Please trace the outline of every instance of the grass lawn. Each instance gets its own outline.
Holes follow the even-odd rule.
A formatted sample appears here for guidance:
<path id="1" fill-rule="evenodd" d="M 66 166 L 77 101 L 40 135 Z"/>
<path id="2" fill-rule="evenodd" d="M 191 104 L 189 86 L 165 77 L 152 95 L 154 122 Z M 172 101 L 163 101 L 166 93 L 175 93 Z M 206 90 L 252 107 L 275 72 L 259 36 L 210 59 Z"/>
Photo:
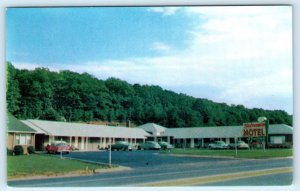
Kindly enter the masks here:
<path id="1" fill-rule="evenodd" d="M 79 161 L 56 157 L 38 154 L 34 154 L 30 155 L 12 156 L 7 156 L 7 175 L 8 179 L 25 177 L 36 176 L 51 176 L 69 174 L 75 173 L 78 174 L 87 174 L 92 172 L 92 170 L 107 168 L 110 166 L 106 165 L 101 165 L 83 162 Z"/>
<path id="2" fill-rule="evenodd" d="M 238 150 L 237 152 L 237 156 L 235 150 L 219 150 L 199 149 L 179 149 L 175 148 L 170 151 L 163 151 L 163 153 L 170 154 L 194 155 L 205 156 L 229 156 L 241 158 L 251 158 L 256 159 L 280 157 L 286 157 L 293 156 L 293 150 L 291 149 L 269 149 L 265 150 L 265 151 L 261 149 L 257 150 Z"/>

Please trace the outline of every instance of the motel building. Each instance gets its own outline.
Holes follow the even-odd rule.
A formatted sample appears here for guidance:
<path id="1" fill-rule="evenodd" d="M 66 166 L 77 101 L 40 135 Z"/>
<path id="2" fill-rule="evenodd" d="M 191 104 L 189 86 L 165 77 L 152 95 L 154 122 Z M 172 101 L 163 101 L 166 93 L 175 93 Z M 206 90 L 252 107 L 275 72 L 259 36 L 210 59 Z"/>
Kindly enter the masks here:
<path id="1" fill-rule="evenodd" d="M 117 141 L 126 141 L 136 146 L 146 141 L 165 141 L 179 148 L 203 148 L 213 141 L 221 140 L 227 143 L 233 143 L 235 139 L 247 142 L 253 141 L 248 138 L 254 135 L 258 137 L 264 133 L 257 130 L 252 130 L 246 133 L 243 126 L 228 126 L 206 127 L 201 127 L 167 128 L 154 123 L 148 123 L 134 128 L 118 126 L 111 126 L 90 124 L 82 123 L 35 120 L 30 119 L 26 120 L 19 120 L 10 114 L 7 114 L 7 148 L 12 150 L 15 145 L 22 145 L 23 147 L 34 146 L 37 151 L 43 151 L 47 145 L 54 141 L 64 141 L 71 145 L 80 151 L 95 151 L 101 149 L 105 149 Z M 270 147 L 292 147 L 293 127 L 283 124 L 271 124 L 269 127 L 268 138 Z"/>

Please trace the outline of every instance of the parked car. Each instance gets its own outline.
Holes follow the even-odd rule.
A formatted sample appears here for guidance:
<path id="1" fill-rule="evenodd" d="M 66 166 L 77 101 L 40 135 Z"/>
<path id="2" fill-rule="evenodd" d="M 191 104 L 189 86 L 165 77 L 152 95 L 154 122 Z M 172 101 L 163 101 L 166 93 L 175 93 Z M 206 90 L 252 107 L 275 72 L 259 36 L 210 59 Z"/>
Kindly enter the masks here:
<path id="1" fill-rule="evenodd" d="M 133 146 L 127 142 L 125 141 L 117 141 L 116 143 L 111 145 L 111 150 L 127 150 L 131 151 L 133 150 Z"/>
<path id="2" fill-rule="evenodd" d="M 238 142 L 229 144 L 229 148 L 232 149 L 236 149 L 234 148 L 241 149 L 249 149 L 249 145 L 243 141 L 236 141 Z"/>
<path id="3" fill-rule="evenodd" d="M 173 149 L 174 148 L 173 145 L 170 144 L 166 142 L 162 141 L 158 142 L 158 144 L 162 147 L 160 148 L 164 150 L 169 149 Z"/>
<path id="4" fill-rule="evenodd" d="M 228 144 L 227 144 L 223 141 L 216 141 L 214 142 L 209 144 L 208 147 L 210 149 L 228 149 Z"/>
<path id="5" fill-rule="evenodd" d="M 161 147 L 157 142 L 151 141 L 147 141 L 147 142 L 140 144 L 138 147 L 139 150 L 157 150 L 161 149 Z"/>
<path id="6" fill-rule="evenodd" d="M 46 146 L 46 151 L 49 153 L 61 153 L 59 152 L 67 153 L 67 154 L 71 151 L 72 151 L 71 145 L 70 147 L 65 141 L 55 141 L 53 142 L 52 142 Z"/>

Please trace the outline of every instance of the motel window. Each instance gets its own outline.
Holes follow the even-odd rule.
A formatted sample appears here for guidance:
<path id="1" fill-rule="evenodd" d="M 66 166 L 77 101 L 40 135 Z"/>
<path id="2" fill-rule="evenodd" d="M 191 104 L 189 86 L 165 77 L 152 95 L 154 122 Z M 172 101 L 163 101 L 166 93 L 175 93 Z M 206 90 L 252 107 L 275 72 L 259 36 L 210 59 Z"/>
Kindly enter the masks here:
<path id="1" fill-rule="evenodd" d="M 15 143 L 16 145 L 20 145 L 20 135 L 18 134 L 16 134 L 16 139 Z"/>
<path id="2" fill-rule="evenodd" d="M 30 134 L 16 134 L 16 139 L 15 144 L 18 145 L 31 145 L 32 141 L 32 138 Z"/>
<path id="3" fill-rule="evenodd" d="M 32 141 L 31 140 L 31 136 L 32 135 L 28 134 L 26 136 L 26 143 L 27 145 L 31 145 Z"/>
<path id="4" fill-rule="evenodd" d="M 26 135 L 22 134 L 20 134 L 20 143 L 21 145 L 25 145 L 26 143 Z"/>

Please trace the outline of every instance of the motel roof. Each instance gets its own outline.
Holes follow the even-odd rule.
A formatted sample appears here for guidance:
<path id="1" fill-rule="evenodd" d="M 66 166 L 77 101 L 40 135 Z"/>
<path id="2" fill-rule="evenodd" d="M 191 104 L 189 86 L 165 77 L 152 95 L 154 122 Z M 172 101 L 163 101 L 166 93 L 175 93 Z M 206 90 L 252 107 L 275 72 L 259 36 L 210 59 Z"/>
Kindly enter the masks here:
<path id="1" fill-rule="evenodd" d="M 99 137 L 122 138 L 135 138 L 144 139 L 150 135 L 142 129 L 136 128 L 119 127 L 119 126 L 115 127 L 100 125 L 89 124 L 81 123 L 59 122 L 55 121 L 35 120 L 26 120 L 25 123 L 29 126 L 37 130 L 37 132 L 44 134 L 56 136 L 67 136 L 90 137 Z"/>
<path id="2" fill-rule="evenodd" d="M 136 127 L 144 130 L 147 132 L 149 132 L 156 136 L 163 135 L 165 133 L 166 129 L 166 128 L 157 124 L 153 123 L 147 123 L 143 125 Z"/>
<path id="3" fill-rule="evenodd" d="M 35 130 L 31 128 L 27 125 L 23 123 L 18 119 L 11 114 L 9 113 L 7 113 L 6 117 L 7 127 L 6 125 L 7 131 L 7 132 L 11 132 L 28 133 L 33 133 L 37 132 Z"/>
<path id="4" fill-rule="evenodd" d="M 158 125 L 154 123 L 148 123 L 135 128 L 122 127 L 120 126 L 114 127 L 102 125 L 89 124 L 81 123 L 59 122 L 55 121 L 35 120 L 26 120 L 20 121 L 13 116 L 8 114 L 8 123 L 9 131 L 14 131 L 31 132 L 39 134 L 43 134 L 55 136 L 67 136 L 90 137 L 100 137 L 123 138 L 135 138 L 144 139 L 152 135 L 157 136 L 172 136 L 177 139 L 184 138 L 225 138 L 242 137 L 243 126 L 228 126 L 206 127 L 197 127 L 175 128 L 166 128 L 162 126 Z M 271 124 L 269 127 L 269 134 L 293 134 L 293 127 L 283 124 Z"/>
<path id="5" fill-rule="evenodd" d="M 166 130 L 165 134 L 168 136 L 172 136 L 175 138 L 225 138 L 242 137 L 242 134 L 243 126 L 218 126 L 216 127 L 198 127 L 176 128 L 166 128 Z M 283 124 L 273 124 L 269 126 L 269 134 L 293 134 L 293 128 L 290 126 Z"/>
<path id="6" fill-rule="evenodd" d="M 235 126 L 219 126 L 217 127 L 197 127 L 177 128 L 169 128 L 167 129 L 165 134 L 169 136 L 173 136 L 175 138 L 226 138 L 237 137 L 241 136 L 242 128 L 243 127 Z"/>

